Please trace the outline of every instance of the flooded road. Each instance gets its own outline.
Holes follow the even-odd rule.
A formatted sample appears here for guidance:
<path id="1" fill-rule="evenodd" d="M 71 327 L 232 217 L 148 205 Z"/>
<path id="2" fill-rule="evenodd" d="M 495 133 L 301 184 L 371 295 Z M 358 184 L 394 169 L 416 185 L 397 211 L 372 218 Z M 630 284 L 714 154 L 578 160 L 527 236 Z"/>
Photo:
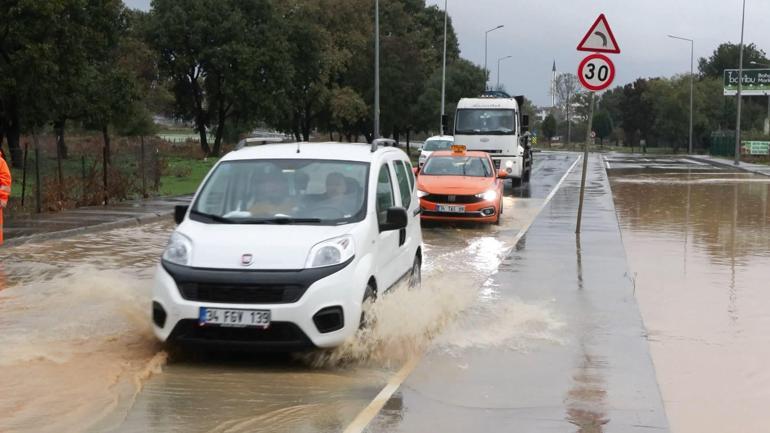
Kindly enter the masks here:
<path id="1" fill-rule="evenodd" d="M 332 352 L 319 352 L 303 356 L 268 356 L 167 354 L 152 336 L 148 318 L 153 269 L 173 227 L 170 221 L 2 250 L 0 260 L 5 277 L 0 296 L 0 390 L 0 432 L 110 431 L 117 432 L 237 432 L 244 431 L 311 432 L 341 431 L 378 392 L 405 360 L 433 344 L 448 348 L 478 345 L 499 345 L 511 340 L 500 332 L 518 333 L 514 322 L 500 322 L 505 326 L 480 328 L 453 325 L 460 312 L 492 293 L 482 284 L 494 273 L 520 229 L 531 222 L 544 200 L 576 157 L 568 154 L 544 154 L 537 157 L 531 186 L 512 190 L 505 199 L 505 212 L 501 226 L 435 226 L 424 229 L 425 255 L 422 291 L 400 290 L 382 298 L 375 307 L 376 327 L 371 333 Z M 504 320 L 513 307 L 526 311 L 527 305 L 503 304 L 489 310 Z M 445 330 L 456 331 L 453 338 L 432 339 Z"/>
<path id="2" fill-rule="evenodd" d="M 767 432 L 770 418 L 770 332 L 770 190 L 770 178 L 723 170 L 679 160 L 657 161 L 642 164 L 616 159 L 608 159 L 615 202 L 630 267 L 635 276 L 636 294 L 648 332 L 648 338 L 667 413 L 674 433 Z"/>

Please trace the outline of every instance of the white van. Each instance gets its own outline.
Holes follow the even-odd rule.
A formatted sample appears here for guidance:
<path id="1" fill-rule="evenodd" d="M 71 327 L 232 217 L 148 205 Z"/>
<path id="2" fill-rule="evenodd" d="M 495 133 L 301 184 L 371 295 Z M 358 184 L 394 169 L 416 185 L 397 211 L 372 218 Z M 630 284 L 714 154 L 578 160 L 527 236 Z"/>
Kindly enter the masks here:
<path id="1" fill-rule="evenodd" d="M 411 286 L 419 285 L 421 276 L 422 240 L 414 175 L 407 155 L 401 149 L 360 144 L 320 143 L 293 143 L 246 147 L 227 154 L 210 170 L 189 207 L 179 207 L 175 217 L 178 222 L 156 271 L 153 295 L 152 316 L 154 330 L 159 340 L 187 344 L 224 344 L 261 349 L 294 350 L 335 347 L 354 335 L 362 324 L 364 304 L 405 278 Z"/>

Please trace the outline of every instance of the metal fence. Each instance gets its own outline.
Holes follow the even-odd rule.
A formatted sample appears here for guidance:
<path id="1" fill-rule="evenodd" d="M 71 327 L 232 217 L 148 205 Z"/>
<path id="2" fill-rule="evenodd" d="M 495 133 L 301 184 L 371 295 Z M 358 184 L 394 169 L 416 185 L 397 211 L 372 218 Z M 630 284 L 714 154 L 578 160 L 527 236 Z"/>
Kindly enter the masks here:
<path id="1" fill-rule="evenodd" d="M 112 138 L 108 152 L 101 137 L 67 137 L 66 150 L 58 147 L 54 136 L 23 137 L 23 162 L 21 169 L 14 172 L 14 198 L 10 213 L 38 213 L 82 206 L 106 204 L 112 202 L 155 195 L 159 190 L 161 177 L 167 169 L 167 158 L 177 155 L 192 156 L 198 147 L 198 143 L 190 143 L 186 146 L 170 143 L 157 137 Z"/>

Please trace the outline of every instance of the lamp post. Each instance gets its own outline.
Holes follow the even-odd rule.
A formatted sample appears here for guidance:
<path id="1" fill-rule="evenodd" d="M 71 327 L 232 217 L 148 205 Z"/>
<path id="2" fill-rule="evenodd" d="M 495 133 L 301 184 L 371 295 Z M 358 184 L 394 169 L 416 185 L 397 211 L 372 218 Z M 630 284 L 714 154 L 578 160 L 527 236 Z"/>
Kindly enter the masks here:
<path id="1" fill-rule="evenodd" d="M 691 58 L 690 81 L 690 103 L 689 126 L 689 148 L 688 153 L 691 154 L 693 153 L 693 100 L 694 64 L 694 41 L 691 39 L 672 35 L 668 35 L 669 38 L 677 39 L 690 42 L 691 48 Z"/>
<path id="2" fill-rule="evenodd" d="M 488 34 L 493 31 L 497 30 L 504 27 L 504 25 L 498 25 L 498 26 L 488 30 L 485 33 L 485 49 L 484 70 L 486 75 L 487 73 L 487 81 L 488 81 L 487 54 L 488 53 L 487 48 Z M 487 87 L 485 81 L 485 88 Z"/>
<path id="3" fill-rule="evenodd" d="M 496 89 L 499 90 L 500 86 L 500 65 L 501 61 L 514 57 L 510 55 L 504 57 L 498 58 L 497 63 L 497 85 Z"/>
<path id="4" fill-rule="evenodd" d="M 440 135 L 445 135 L 445 130 L 446 124 L 448 123 L 445 119 L 445 100 L 446 78 L 446 68 L 447 34 L 447 23 L 448 17 L 447 0 L 445 0 L 444 11 L 445 11 L 444 30 L 443 53 L 442 80 L 441 103 L 441 118 Z"/>
<path id="5" fill-rule="evenodd" d="M 767 94 L 768 98 L 768 114 L 764 127 L 764 133 L 766 134 L 770 134 L 770 93 Z M 753 65 L 769 68 L 770 68 L 770 65 L 756 62 L 757 61 L 750 61 L 749 63 Z"/>
<path id="6" fill-rule="evenodd" d="M 380 78 L 379 73 L 380 51 L 379 47 L 380 43 L 379 38 L 379 0 L 375 0 L 375 78 L 374 101 L 374 124 L 373 139 L 375 140 L 380 137 L 380 93 L 379 84 Z"/>
<path id="7" fill-rule="evenodd" d="M 745 0 L 742 0 L 742 11 L 741 34 L 739 49 L 739 69 L 737 95 L 737 106 L 735 144 L 735 148 L 734 165 L 740 165 L 740 157 L 741 115 L 741 102 L 742 85 L 743 63 L 743 42 L 744 36 L 745 14 Z"/>

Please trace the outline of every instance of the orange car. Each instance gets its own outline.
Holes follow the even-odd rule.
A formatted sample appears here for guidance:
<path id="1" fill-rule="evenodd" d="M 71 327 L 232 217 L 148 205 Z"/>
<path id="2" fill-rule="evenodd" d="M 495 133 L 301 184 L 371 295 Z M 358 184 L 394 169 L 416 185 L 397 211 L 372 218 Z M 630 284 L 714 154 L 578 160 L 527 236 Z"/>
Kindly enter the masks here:
<path id="1" fill-rule="evenodd" d="M 507 176 L 504 170 L 495 170 L 493 162 L 487 153 L 476 151 L 466 151 L 464 146 L 453 145 L 451 151 L 436 151 L 430 155 L 422 168 L 418 170 L 417 185 L 421 208 L 421 219 L 428 221 L 458 221 L 491 222 L 499 224 L 502 208 L 503 182 L 499 179 Z"/>

